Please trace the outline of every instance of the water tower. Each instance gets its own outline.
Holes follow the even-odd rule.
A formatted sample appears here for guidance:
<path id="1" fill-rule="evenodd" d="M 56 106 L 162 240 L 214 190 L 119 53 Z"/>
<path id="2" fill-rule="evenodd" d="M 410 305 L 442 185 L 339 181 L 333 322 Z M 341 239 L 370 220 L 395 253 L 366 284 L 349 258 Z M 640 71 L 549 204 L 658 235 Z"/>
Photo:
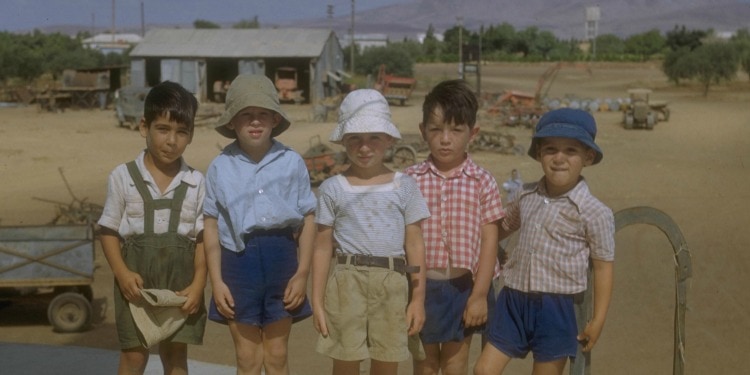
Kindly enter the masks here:
<path id="1" fill-rule="evenodd" d="M 598 24 L 600 17 L 600 10 L 599 6 L 590 6 L 585 8 L 585 40 L 590 42 L 591 44 L 592 59 L 595 59 L 596 55 L 596 40 L 598 33 Z"/>

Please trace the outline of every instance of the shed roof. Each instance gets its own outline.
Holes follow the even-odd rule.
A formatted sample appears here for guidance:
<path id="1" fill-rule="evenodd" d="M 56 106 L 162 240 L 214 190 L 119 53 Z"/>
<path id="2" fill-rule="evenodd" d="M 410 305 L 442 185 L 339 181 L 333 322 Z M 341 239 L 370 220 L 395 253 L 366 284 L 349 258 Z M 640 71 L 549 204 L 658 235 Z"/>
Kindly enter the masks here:
<path id="1" fill-rule="evenodd" d="M 290 29 L 154 29 L 148 32 L 140 43 L 129 54 L 133 57 L 221 57 L 240 58 L 257 57 L 315 57 L 320 56 L 327 41 L 331 35 L 332 31 L 321 29 Z"/>

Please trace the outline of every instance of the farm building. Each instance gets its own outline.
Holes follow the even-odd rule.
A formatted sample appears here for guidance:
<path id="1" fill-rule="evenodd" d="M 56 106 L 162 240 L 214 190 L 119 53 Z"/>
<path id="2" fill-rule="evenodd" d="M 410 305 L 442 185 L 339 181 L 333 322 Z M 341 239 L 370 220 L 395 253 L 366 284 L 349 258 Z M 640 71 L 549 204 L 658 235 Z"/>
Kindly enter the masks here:
<path id="1" fill-rule="evenodd" d="M 141 42 L 131 51 L 131 85 L 141 87 L 152 86 L 165 80 L 178 82 L 196 94 L 201 101 L 218 100 L 223 82 L 231 81 L 239 74 L 245 73 L 264 74 L 274 82 L 277 75 L 291 71 L 296 72 L 297 90 L 301 90 L 303 102 L 315 103 L 338 92 L 344 61 L 343 51 L 335 33 L 329 30 L 317 29 L 157 29 L 149 31 Z"/>

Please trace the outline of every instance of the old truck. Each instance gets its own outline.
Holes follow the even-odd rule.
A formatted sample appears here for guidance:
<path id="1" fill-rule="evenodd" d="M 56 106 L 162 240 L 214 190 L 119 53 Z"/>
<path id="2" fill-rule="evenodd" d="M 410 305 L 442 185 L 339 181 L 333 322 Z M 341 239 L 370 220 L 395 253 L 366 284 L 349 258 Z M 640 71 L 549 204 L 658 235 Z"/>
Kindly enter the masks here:
<path id="1" fill-rule="evenodd" d="M 299 89 L 298 82 L 298 70 L 292 67 L 278 67 L 275 72 L 275 86 L 278 92 L 278 97 L 281 102 L 293 102 L 297 104 L 304 102 L 303 90 Z"/>
<path id="2" fill-rule="evenodd" d="M 384 64 L 380 66 L 377 79 L 374 88 L 382 93 L 385 98 L 390 102 L 398 102 L 402 107 L 411 96 L 412 92 L 416 86 L 417 82 L 415 78 L 407 77 L 403 77 L 387 74 L 385 70 L 385 66 Z"/>
<path id="3" fill-rule="evenodd" d="M 119 127 L 128 127 L 134 130 L 138 128 L 140 120 L 143 115 L 144 105 L 145 99 L 150 89 L 146 87 L 127 86 L 115 91 L 115 98 L 114 102 L 115 108 L 115 116 Z"/>

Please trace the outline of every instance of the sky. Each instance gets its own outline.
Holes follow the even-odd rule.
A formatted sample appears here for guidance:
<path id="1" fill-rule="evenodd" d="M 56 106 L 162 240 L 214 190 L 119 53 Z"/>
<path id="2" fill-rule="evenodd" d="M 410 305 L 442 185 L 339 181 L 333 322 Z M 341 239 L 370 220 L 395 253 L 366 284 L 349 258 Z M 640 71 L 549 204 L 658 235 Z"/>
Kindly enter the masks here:
<path id="1" fill-rule="evenodd" d="M 260 24 L 298 19 L 323 18 L 327 17 L 327 5 L 333 5 L 333 17 L 349 16 L 353 2 L 356 12 L 397 3 L 407 3 L 411 0 L 220 0 L 0 0 L 0 31 L 22 32 L 49 26 L 68 25 L 80 25 L 85 27 L 110 30 L 112 26 L 113 2 L 115 13 L 115 29 L 141 29 L 141 2 L 144 7 L 144 24 L 173 25 L 191 25 L 197 18 L 220 24 L 225 23 L 229 24 L 244 20 L 252 20 L 257 14 Z"/>

